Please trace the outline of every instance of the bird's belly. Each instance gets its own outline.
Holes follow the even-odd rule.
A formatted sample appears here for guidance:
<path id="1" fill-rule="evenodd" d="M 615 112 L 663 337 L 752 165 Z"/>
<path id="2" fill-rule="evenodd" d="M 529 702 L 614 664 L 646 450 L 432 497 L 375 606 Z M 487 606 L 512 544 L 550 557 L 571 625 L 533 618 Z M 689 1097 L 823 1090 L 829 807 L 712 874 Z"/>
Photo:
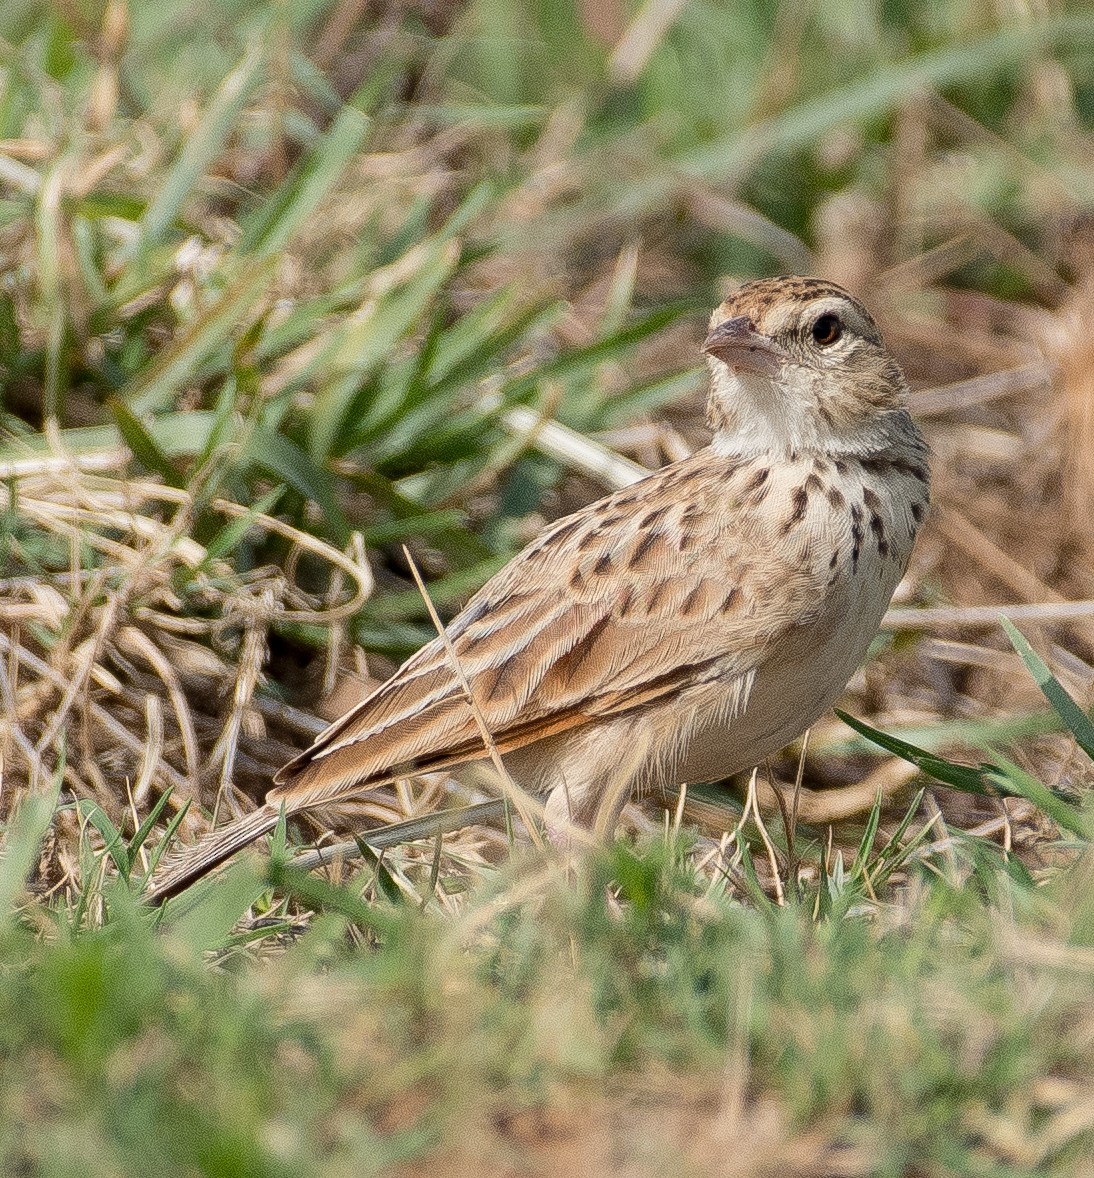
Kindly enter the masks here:
<path id="1" fill-rule="evenodd" d="M 675 774 L 678 782 L 696 783 L 715 780 L 755 765 L 790 743 L 835 703 L 863 659 L 880 623 L 891 594 L 860 595 L 854 586 L 847 586 L 847 591 L 834 595 L 814 623 L 794 630 L 757 670 L 745 707 L 734 716 L 716 708 L 697 712 L 685 752 Z"/>

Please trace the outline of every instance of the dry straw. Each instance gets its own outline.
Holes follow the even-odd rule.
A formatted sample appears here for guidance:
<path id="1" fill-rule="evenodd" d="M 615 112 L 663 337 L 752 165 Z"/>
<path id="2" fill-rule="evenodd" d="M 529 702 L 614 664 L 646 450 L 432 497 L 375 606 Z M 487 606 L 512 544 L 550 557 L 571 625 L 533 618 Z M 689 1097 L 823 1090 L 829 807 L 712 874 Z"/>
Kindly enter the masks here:
<path id="1" fill-rule="evenodd" d="M 0 753 L 3 769 L 1 804 L 7 814 L 27 792 L 62 787 L 62 799 L 93 799 L 119 828 L 135 824 L 161 794 L 168 791 L 175 812 L 190 803 L 183 828 L 187 838 L 204 832 L 221 811 L 242 812 L 267 790 L 273 773 L 321 730 L 324 722 L 261 693 L 270 635 L 286 625 L 322 626 L 334 636 L 372 593 L 372 578 L 358 537 L 346 553 L 274 517 L 219 498 L 198 504 L 193 493 L 129 474 L 56 456 L 22 460 L 0 489 L 0 511 L 21 522 L 7 535 L 7 566 L 27 571 L 0 580 Z M 399 822 L 451 805 L 449 781 L 430 780 L 374 793 L 354 807 L 351 822 L 363 826 Z M 240 528 L 235 540 L 277 538 L 285 544 L 279 563 L 242 572 L 193 537 L 198 511 Z M 47 885 L 78 876 L 80 825 L 69 811 L 58 814 L 54 861 L 43 870 Z M 482 832 L 461 849 L 474 858 Z"/>

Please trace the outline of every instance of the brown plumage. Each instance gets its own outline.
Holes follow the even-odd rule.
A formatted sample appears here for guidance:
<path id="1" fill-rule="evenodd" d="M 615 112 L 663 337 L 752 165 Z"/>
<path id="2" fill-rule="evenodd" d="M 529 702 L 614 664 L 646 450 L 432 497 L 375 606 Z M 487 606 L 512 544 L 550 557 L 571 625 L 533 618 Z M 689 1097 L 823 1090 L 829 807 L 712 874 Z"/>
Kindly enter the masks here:
<path id="1" fill-rule="evenodd" d="M 609 832 L 632 788 L 648 779 L 709 780 L 751 766 L 796 736 L 836 699 L 864 654 L 906 566 L 927 501 L 927 450 L 904 408 L 905 382 L 864 307 L 831 282 L 796 278 L 750 282 L 716 310 L 705 346 L 713 373 L 708 415 L 715 433 L 712 446 L 556 522 L 477 592 L 446 629 L 449 640 L 507 770 L 528 790 L 546 797 L 548 830 L 560 834 L 571 820 Z M 156 902 L 177 891 L 275 824 L 281 807 L 289 814 L 349 797 L 406 775 L 452 768 L 487 757 L 483 739 L 444 642 L 438 636 L 280 772 L 263 808 L 194 847 L 155 879 L 149 897 Z"/>

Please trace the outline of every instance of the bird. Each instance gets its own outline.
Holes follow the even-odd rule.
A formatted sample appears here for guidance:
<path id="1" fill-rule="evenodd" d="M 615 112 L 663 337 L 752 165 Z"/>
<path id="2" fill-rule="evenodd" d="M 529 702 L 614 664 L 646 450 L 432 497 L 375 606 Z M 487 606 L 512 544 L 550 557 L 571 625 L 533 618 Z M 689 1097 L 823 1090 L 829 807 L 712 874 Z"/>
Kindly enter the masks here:
<path id="1" fill-rule="evenodd" d="M 710 371 L 707 415 L 711 444 L 554 522 L 482 586 L 440 633 L 277 773 L 264 805 L 166 862 L 152 880 L 146 897 L 155 904 L 181 890 L 290 815 L 357 796 L 401 777 L 459 768 L 490 756 L 483 724 L 511 779 L 544 801 L 547 834 L 563 841 L 569 828 L 610 835 L 628 798 L 648 785 L 716 781 L 757 764 L 795 739 L 836 701 L 865 655 L 906 567 L 929 504 L 930 451 L 907 410 L 907 381 L 865 305 L 837 284 L 817 277 L 785 276 L 747 281 L 714 310 L 702 349 Z"/>

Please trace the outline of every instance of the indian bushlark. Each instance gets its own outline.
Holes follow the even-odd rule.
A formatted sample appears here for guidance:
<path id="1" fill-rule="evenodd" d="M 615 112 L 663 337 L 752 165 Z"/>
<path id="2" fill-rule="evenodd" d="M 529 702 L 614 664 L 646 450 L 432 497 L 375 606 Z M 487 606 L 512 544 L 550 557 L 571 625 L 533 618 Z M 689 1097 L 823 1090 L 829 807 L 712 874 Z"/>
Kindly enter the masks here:
<path id="1" fill-rule="evenodd" d="M 907 383 L 865 307 L 833 282 L 786 276 L 746 284 L 715 310 L 704 348 L 711 372 L 708 414 L 712 445 L 554 523 L 476 593 L 447 627 L 447 641 L 436 638 L 280 772 L 264 806 L 194 847 L 152 883 L 153 901 L 172 894 L 275 825 L 281 808 L 290 814 L 362 793 L 397 777 L 459 767 L 487 756 L 481 730 L 463 689 L 455 658 L 510 776 L 545 800 L 548 831 L 563 832 L 570 822 L 609 833 L 632 790 L 646 781 L 706 782 L 752 766 L 796 737 L 834 702 L 863 657 L 904 571 L 928 503 L 928 450 L 905 408 Z"/>

